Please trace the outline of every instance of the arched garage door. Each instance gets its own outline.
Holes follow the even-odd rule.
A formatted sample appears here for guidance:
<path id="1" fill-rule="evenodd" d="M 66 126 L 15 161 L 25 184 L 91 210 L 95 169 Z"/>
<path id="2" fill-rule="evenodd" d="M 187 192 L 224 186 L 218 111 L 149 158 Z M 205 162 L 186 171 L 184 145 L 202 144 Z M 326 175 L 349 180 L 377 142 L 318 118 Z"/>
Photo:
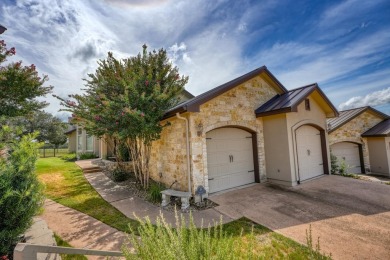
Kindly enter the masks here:
<path id="1" fill-rule="evenodd" d="M 211 193 L 248 184 L 255 182 L 255 178 L 253 157 L 252 134 L 237 128 L 221 128 L 210 131 L 206 134 L 207 146 L 207 156 L 209 192 Z"/>
<path id="2" fill-rule="evenodd" d="M 296 130 L 296 137 L 297 149 L 299 180 L 302 181 L 310 179 L 324 174 L 323 157 L 322 153 L 321 134 L 319 130 L 314 127 L 307 125 L 303 125 Z"/>
<path id="3" fill-rule="evenodd" d="M 361 170 L 361 165 L 360 152 L 359 145 L 354 143 L 348 142 L 340 142 L 330 146 L 332 154 L 336 156 L 339 160 L 345 160 L 345 162 L 348 167 L 348 172 L 351 173 L 361 173 L 362 169 Z"/>

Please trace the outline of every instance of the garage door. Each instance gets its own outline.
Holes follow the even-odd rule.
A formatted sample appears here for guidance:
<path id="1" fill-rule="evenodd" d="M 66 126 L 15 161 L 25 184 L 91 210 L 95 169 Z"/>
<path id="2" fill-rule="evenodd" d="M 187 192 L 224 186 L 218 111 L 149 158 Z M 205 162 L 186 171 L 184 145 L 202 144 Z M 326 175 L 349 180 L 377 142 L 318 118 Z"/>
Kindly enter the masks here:
<path id="1" fill-rule="evenodd" d="M 296 136 L 299 174 L 300 181 L 302 181 L 319 176 L 324 174 L 323 161 L 321 145 L 321 136 L 319 130 L 311 126 L 304 125 L 300 127 L 296 130 Z"/>
<path id="2" fill-rule="evenodd" d="M 231 188 L 248 184 L 255 182 L 254 173 L 252 138 L 251 134 L 243 130 L 235 128 L 221 128 L 207 132 L 207 155 L 209 188 L 209 192 L 211 193 Z"/>
<path id="3" fill-rule="evenodd" d="M 361 173 L 361 167 L 360 154 L 359 145 L 357 144 L 346 142 L 342 142 L 331 145 L 331 152 L 340 160 L 345 160 L 345 162 L 348 167 L 348 172 L 351 173 Z"/>

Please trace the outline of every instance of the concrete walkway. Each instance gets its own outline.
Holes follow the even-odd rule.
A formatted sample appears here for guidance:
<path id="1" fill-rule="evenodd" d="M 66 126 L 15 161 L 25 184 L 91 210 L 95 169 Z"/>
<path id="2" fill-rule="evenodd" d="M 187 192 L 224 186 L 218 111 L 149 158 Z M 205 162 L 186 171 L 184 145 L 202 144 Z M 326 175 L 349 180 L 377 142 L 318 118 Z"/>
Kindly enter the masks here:
<path id="1" fill-rule="evenodd" d="M 73 209 L 66 207 L 51 200 L 46 200 L 44 207 L 45 208 L 44 212 L 40 217 L 45 220 L 50 229 L 75 248 L 83 248 L 99 250 L 116 251 L 120 251 L 122 244 L 127 243 L 127 238 L 126 234 L 99 221 L 87 215 Z M 90 259 L 100 259 L 96 257 L 87 257 Z M 102 259 L 106 259 L 103 256 Z"/>
<path id="2" fill-rule="evenodd" d="M 166 222 L 174 226 L 176 221 L 174 212 L 163 210 L 161 208 L 143 200 L 135 196 L 124 186 L 119 185 L 110 180 L 103 172 L 95 172 L 93 173 L 84 173 L 84 175 L 91 185 L 102 197 L 104 199 L 128 217 L 132 219 L 136 219 L 136 216 L 142 219 L 143 218 L 148 217 L 152 223 L 156 223 L 156 218 L 162 214 Z M 199 227 L 201 226 L 206 227 L 220 221 L 222 217 L 223 224 L 232 221 L 233 219 L 226 215 L 221 213 L 214 208 L 205 210 L 192 212 L 195 224 Z M 75 163 L 84 170 L 96 167 L 93 163 L 96 160 L 82 160 Z M 183 216 L 188 217 L 189 213 L 184 213 Z"/>
<path id="3" fill-rule="evenodd" d="M 26 231 L 25 235 L 26 243 L 33 244 L 43 245 L 56 246 L 56 243 L 53 232 L 52 230 L 48 228 L 46 221 L 40 217 L 34 217 L 32 226 Z M 42 253 L 38 253 L 37 258 L 39 260 L 61 260 L 61 257 L 59 255 L 55 254 Z"/>

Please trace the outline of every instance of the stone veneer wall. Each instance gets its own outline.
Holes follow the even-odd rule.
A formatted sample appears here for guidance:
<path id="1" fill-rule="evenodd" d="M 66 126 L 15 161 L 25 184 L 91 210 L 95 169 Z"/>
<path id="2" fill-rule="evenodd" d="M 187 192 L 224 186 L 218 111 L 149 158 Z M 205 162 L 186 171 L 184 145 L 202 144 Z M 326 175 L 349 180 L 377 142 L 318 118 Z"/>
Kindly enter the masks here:
<path id="1" fill-rule="evenodd" d="M 383 120 L 369 112 L 366 111 L 361 114 L 329 134 L 329 145 L 335 144 L 335 143 L 347 141 L 348 142 L 353 142 L 358 143 L 363 145 L 362 149 L 363 151 L 363 156 L 365 167 L 370 169 L 369 154 L 368 150 L 367 139 L 361 137 L 361 134 L 374 126 Z"/>
<path id="2" fill-rule="evenodd" d="M 259 170 L 261 182 L 266 179 L 265 166 L 263 127 L 262 118 L 256 118 L 254 110 L 266 102 L 277 94 L 276 90 L 269 85 L 260 75 L 201 105 L 200 112 L 194 112 L 190 114 L 190 138 L 192 171 L 192 186 L 194 191 L 200 185 L 204 186 L 208 191 L 207 153 L 206 138 L 207 132 L 217 128 L 231 126 L 238 126 L 246 128 L 256 132 L 257 136 Z"/>
<path id="3" fill-rule="evenodd" d="M 170 125 L 163 128 L 160 139 L 152 143 L 152 147 L 150 163 L 150 170 L 151 178 L 155 180 L 163 183 L 169 188 L 175 181 L 175 183 L 171 188 L 183 191 L 187 191 L 188 183 L 187 175 L 186 154 L 185 122 L 174 117 L 173 117 L 161 122 L 163 124 L 170 123 Z M 188 116 L 188 113 L 187 113 L 181 116 Z"/>

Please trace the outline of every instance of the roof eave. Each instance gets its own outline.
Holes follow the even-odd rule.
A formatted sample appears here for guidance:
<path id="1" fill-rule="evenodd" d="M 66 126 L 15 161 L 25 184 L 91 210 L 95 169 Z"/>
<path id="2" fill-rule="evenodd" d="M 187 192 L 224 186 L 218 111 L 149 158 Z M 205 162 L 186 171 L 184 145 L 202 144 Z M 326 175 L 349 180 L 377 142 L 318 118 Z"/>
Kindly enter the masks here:
<path id="1" fill-rule="evenodd" d="M 256 113 L 256 117 L 262 117 L 274 115 L 285 113 L 293 112 L 292 109 L 292 107 L 287 107 L 285 108 L 274 110 L 264 112 Z"/>

